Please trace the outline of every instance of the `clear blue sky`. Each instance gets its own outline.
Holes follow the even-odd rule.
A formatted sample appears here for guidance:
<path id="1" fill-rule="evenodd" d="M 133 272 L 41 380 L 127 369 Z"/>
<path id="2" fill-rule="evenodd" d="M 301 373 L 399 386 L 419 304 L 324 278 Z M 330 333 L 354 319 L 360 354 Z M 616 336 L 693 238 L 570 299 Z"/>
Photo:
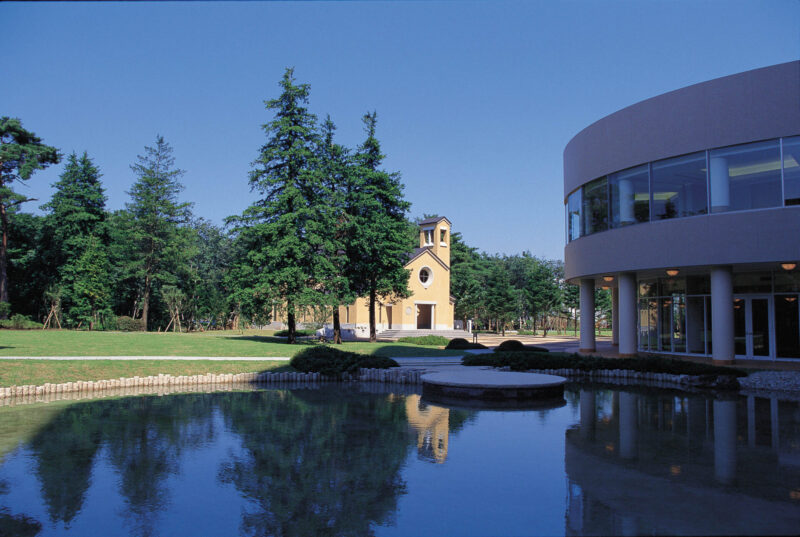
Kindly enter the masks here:
<path id="1" fill-rule="evenodd" d="M 339 142 L 354 147 L 363 139 L 361 116 L 372 109 L 378 111 L 378 136 L 387 155 L 386 169 L 401 172 L 414 217 L 433 212 L 448 216 L 468 243 L 490 253 L 518 253 L 525 250 L 549 258 L 563 257 L 562 152 L 570 138 L 595 120 L 642 99 L 708 79 L 800 58 L 800 0 L 636 2 L 477 1 L 473 2 L 324 2 L 0 4 L 0 114 L 22 118 L 23 125 L 66 153 L 87 151 L 102 171 L 111 210 L 123 207 L 134 177 L 128 166 L 161 133 L 174 148 L 177 166 L 186 170 L 184 199 L 195 203 L 195 213 L 219 224 L 228 215 L 240 213 L 252 200 L 246 176 L 265 136 L 259 127 L 270 118 L 262 102 L 275 96 L 285 67 L 294 65 L 297 81 L 311 84 L 311 110 L 321 117 L 329 113 L 338 126 Z M 36 174 L 20 191 L 41 201 L 23 206 L 30 212 L 49 199 L 62 164 Z"/>

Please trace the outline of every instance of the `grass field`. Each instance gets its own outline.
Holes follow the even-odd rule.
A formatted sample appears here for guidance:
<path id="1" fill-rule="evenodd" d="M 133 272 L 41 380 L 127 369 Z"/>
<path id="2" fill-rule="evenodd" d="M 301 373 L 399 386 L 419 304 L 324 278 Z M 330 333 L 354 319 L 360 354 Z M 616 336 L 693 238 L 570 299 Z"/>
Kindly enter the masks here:
<path id="1" fill-rule="evenodd" d="M 287 344 L 285 339 L 267 335 L 262 331 L 224 331 L 185 334 L 177 333 L 55 331 L 46 330 L 0 330 L 0 356 L 191 356 L 214 357 L 290 357 L 309 345 L 317 344 L 312 341 L 306 341 L 293 345 Z M 412 356 L 456 356 L 464 353 L 433 348 L 422 348 L 418 345 L 399 343 L 348 342 L 336 347 L 347 351 L 393 357 Z"/>

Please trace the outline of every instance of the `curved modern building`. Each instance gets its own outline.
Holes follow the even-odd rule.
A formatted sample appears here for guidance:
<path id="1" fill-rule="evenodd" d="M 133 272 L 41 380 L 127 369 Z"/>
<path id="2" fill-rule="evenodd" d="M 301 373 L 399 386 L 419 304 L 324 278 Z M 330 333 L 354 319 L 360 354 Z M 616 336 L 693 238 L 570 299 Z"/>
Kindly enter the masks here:
<path id="1" fill-rule="evenodd" d="M 634 104 L 589 125 L 569 142 L 564 151 L 564 189 L 566 216 L 565 278 L 581 288 L 581 350 L 594 351 L 594 289 L 603 286 L 612 287 L 614 340 L 622 356 L 644 352 L 711 356 L 716 362 L 730 362 L 736 359 L 800 359 L 800 60 L 696 84 Z"/>

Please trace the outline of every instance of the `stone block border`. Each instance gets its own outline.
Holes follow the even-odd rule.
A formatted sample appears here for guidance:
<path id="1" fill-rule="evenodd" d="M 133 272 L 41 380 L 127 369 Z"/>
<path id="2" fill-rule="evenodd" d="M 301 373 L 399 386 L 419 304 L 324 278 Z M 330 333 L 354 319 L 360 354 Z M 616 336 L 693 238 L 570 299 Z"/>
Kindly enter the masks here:
<path id="1" fill-rule="evenodd" d="M 285 372 L 256 372 L 233 374 L 210 374 L 186 376 L 176 376 L 161 374 L 155 376 L 124 378 L 94 381 L 80 381 L 54 384 L 13 386 L 0 388 L 0 400 L 19 397 L 46 396 L 53 394 L 98 394 L 107 390 L 153 388 L 157 387 L 178 388 L 190 388 L 198 386 L 211 387 L 219 385 L 248 383 L 253 384 L 270 384 L 334 382 L 339 380 L 316 373 Z M 412 384 L 420 384 L 421 370 L 409 370 L 365 369 L 361 368 L 357 375 L 347 375 L 344 380 L 389 383 Z"/>

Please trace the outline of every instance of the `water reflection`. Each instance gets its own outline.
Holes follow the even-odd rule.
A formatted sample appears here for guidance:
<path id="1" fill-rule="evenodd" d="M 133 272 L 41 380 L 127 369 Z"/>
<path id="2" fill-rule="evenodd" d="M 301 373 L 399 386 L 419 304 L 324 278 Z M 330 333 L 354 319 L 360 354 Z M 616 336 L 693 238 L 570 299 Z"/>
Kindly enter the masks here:
<path id="1" fill-rule="evenodd" d="M 714 399 L 678 392 L 638 390 L 616 391 L 587 386 L 565 392 L 569 405 L 545 410 L 469 410 L 425 402 L 414 389 L 364 385 L 360 391 L 333 386 L 124 398 L 0 409 L 0 445 L 5 459 L 0 467 L 0 535 L 96 534 L 102 528 L 125 535 L 240 535 L 507 534 L 644 534 L 795 533 L 800 524 L 800 404 L 752 397 Z"/>
<path id="2" fill-rule="evenodd" d="M 566 431 L 565 465 L 568 479 L 566 535 L 715 534 L 795 534 L 800 522 L 800 405 L 796 402 L 737 397 L 710 399 L 679 392 L 626 391 L 598 391 L 584 387 L 578 394 L 580 422 Z"/>

